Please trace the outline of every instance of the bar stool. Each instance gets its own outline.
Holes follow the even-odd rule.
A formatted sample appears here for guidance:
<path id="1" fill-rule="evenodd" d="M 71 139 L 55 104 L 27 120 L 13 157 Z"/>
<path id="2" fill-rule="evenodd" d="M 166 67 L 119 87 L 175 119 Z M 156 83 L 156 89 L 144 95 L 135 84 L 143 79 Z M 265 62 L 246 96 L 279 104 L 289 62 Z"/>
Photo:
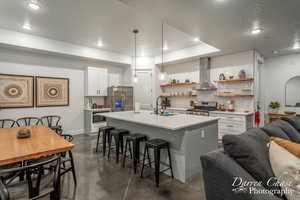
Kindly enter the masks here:
<path id="1" fill-rule="evenodd" d="M 116 149 L 116 163 L 120 162 L 119 161 L 119 157 L 120 149 L 121 147 L 121 153 L 123 154 L 124 147 L 123 149 L 124 143 L 124 136 L 129 135 L 129 131 L 125 129 L 114 129 L 110 131 L 109 140 L 108 139 L 109 146 L 108 155 L 108 159 L 110 159 L 110 154 L 112 142 L 112 137 L 114 140 L 114 141 Z"/>
<path id="2" fill-rule="evenodd" d="M 128 147 L 129 147 L 130 155 L 134 154 L 133 155 L 133 162 L 134 172 L 136 175 L 137 167 L 137 163 L 141 162 L 140 161 L 140 143 L 147 140 L 147 136 L 142 134 L 136 133 L 135 134 L 131 134 L 127 136 L 126 135 L 125 149 L 123 157 L 123 168 L 125 167 L 126 157 Z M 133 147 L 133 154 L 131 151 L 131 143 Z"/>
<path id="3" fill-rule="evenodd" d="M 146 141 L 144 152 L 143 162 L 142 167 L 141 174 L 141 178 L 143 177 L 143 173 L 145 164 L 146 153 L 147 155 L 150 168 L 151 168 L 151 164 L 153 161 L 151 162 L 149 154 L 149 147 L 150 148 L 154 150 L 154 154 L 155 172 L 155 180 L 157 188 L 159 185 L 159 174 L 165 171 L 170 170 L 172 179 L 174 178 L 172 166 L 172 164 L 170 152 L 169 142 L 166 141 L 161 139 L 152 139 L 148 141 Z M 166 163 L 161 163 L 160 158 L 160 153 L 162 149 L 166 149 L 168 154 L 169 164 L 170 165 L 164 164 Z M 160 164 L 167 166 L 168 168 L 161 171 L 160 170 Z"/>
<path id="4" fill-rule="evenodd" d="M 100 127 L 98 131 L 97 143 L 96 148 L 96 152 L 98 152 L 98 147 L 101 133 L 102 131 L 102 140 L 103 156 L 105 156 L 106 152 L 106 148 L 107 138 L 109 137 L 110 131 L 114 129 L 114 127 L 110 126 L 103 126 L 105 127 Z"/>

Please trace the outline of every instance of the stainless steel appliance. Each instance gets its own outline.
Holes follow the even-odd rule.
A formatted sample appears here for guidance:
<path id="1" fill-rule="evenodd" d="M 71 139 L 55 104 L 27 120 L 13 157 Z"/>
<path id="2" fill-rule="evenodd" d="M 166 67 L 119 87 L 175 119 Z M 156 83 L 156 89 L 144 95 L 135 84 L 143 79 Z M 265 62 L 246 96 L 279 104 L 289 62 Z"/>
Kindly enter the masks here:
<path id="1" fill-rule="evenodd" d="M 200 84 L 198 90 L 204 90 L 202 91 L 211 90 L 215 90 L 217 89 L 215 85 L 211 82 L 210 78 L 211 62 L 211 58 L 207 57 L 205 58 L 200 58 L 199 64 L 200 70 Z"/>
<path id="2" fill-rule="evenodd" d="M 92 121 L 93 123 L 97 123 L 106 122 L 106 118 L 104 116 L 98 115 L 96 114 L 109 112 L 111 111 L 93 111 L 92 116 Z"/>
<path id="3" fill-rule="evenodd" d="M 201 101 L 194 105 L 194 108 L 190 109 L 187 110 L 187 114 L 198 115 L 209 116 L 209 111 L 213 111 L 217 110 L 218 104 L 217 102 L 211 101 Z"/>
<path id="4" fill-rule="evenodd" d="M 106 105 L 112 109 L 112 111 L 128 111 L 133 110 L 133 87 L 127 86 L 113 86 L 108 88 L 108 95 L 106 101 Z"/>

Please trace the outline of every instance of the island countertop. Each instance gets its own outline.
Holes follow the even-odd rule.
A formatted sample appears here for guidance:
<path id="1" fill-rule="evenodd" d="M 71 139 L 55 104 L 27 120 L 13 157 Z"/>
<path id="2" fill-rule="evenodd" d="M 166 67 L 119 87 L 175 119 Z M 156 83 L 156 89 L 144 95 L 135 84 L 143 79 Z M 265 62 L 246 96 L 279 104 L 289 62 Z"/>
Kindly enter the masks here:
<path id="1" fill-rule="evenodd" d="M 119 112 L 101 113 L 97 114 L 108 118 L 110 118 L 135 123 L 157 127 L 172 130 L 177 130 L 189 127 L 196 125 L 207 123 L 215 121 L 217 122 L 219 118 L 215 117 L 202 116 L 185 114 L 176 114 L 172 116 L 162 116 L 154 114 L 153 113 L 152 111 L 140 111 L 139 113 L 135 113 L 132 111 L 122 111 L 124 112 Z"/>

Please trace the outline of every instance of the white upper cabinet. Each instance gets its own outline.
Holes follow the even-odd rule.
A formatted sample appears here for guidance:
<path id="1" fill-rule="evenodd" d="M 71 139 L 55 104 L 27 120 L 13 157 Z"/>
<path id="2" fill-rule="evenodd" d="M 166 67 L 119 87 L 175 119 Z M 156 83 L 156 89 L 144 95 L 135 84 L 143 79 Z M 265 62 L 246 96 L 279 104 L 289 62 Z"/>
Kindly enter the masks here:
<path id="1" fill-rule="evenodd" d="M 108 78 L 108 85 L 109 87 L 114 86 L 119 86 L 120 84 L 120 74 L 116 73 L 109 73 Z"/>
<path id="2" fill-rule="evenodd" d="M 86 73 L 85 80 L 86 84 L 85 96 L 107 96 L 108 78 L 108 74 L 107 69 L 101 68 L 88 67 L 86 71 Z"/>

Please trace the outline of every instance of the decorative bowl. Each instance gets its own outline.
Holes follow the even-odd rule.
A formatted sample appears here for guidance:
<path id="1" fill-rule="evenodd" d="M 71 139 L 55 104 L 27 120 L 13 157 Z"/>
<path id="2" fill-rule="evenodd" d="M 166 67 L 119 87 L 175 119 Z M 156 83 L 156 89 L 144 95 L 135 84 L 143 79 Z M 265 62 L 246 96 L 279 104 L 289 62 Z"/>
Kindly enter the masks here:
<path id="1" fill-rule="evenodd" d="M 27 138 L 31 137 L 31 130 L 30 129 L 22 128 L 24 129 L 20 129 L 17 133 L 17 138 L 22 139 L 23 138 Z"/>

